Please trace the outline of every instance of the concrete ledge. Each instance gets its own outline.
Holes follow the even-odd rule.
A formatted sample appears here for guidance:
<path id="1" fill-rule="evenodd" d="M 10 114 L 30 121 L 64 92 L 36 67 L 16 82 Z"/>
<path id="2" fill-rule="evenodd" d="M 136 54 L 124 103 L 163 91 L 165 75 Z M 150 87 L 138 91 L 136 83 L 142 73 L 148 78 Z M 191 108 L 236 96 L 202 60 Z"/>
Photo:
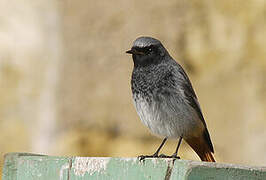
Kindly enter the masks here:
<path id="1" fill-rule="evenodd" d="M 104 179 L 112 179 L 116 180 L 120 179 L 127 180 L 143 180 L 150 179 L 155 180 L 170 179 L 195 180 L 218 179 L 228 179 L 241 180 L 245 179 L 260 180 L 266 179 L 266 167 L 252 167 L 229 164 L 212 163 L 183 160 L 161 159 L 147 159 L 141 162 L 136 158 L 126 158 L 92 157 L 59 157 L 22 153 L 11 153 L 6 155 L 5 156 L 5 160 L 2 178 L 2 180 L 71 180 Z"/>

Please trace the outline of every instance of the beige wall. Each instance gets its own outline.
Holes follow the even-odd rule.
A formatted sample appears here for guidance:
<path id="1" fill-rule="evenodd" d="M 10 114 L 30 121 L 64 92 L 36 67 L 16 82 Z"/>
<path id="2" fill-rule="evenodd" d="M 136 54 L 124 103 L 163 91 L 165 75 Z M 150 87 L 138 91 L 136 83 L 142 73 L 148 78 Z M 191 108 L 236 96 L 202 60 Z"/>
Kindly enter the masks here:
<path id="1" fill-rule="evenodd" d="M 138 119 L 131 100 L 130 79 L 132 68 L 131 57 L 125 54 L 135 38 L 141 35 L 155 36 L 161 40 L 174 58 L 178 60 L 186 69 L 191 79 L 201 104 L 215 148 L 215 154 L 217 161 L 255 165 L 265 165 L 266 161 L 266 129 L 266 69 L 265 0 L 231 1 L 173 1 L 136 1 L 128 2 L 120 0 L 115 3 L 108 1 L 20 1 L 13 3 L 5 0 L 1 2 L 0 31 L 0 155 L 12 151 L 24 151 L 48 154 L 88 156 L 134 156 L 144 153 L 153 153 L 161 140 L 151 135 Z M 182 159 L 198 159 L 191 149 L 184 144 L 180 153 Z M 170 141 L 164 150 L 165 153 L 173 153 L 177 141 Z"/>

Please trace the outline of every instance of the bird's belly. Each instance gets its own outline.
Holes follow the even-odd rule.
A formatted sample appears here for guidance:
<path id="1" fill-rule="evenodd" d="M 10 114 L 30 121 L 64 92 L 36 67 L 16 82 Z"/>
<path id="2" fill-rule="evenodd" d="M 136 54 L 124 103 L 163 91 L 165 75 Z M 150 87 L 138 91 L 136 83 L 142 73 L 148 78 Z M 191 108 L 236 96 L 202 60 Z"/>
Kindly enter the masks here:
<path id="1" fill-rule="evenodd" d="M 135 96 L 134 99 L 136 109 L 139 116 L 143 124 L 149 128 L 151 132 L 157 135 L 170 138 L 177 138 L 181 136 L 185 138 L 186 137 L 196 136 L 202 132 L 204 128 L 203 124 L 192 107 L 184 104 L 180 104 L 176 105 L 175 109 L 173 112 L 170 107 L 167 107 L 167 104 L 163 102 L 157 102 L 153 100 L 149 101 L 149 102 L 140 96 Z"/>

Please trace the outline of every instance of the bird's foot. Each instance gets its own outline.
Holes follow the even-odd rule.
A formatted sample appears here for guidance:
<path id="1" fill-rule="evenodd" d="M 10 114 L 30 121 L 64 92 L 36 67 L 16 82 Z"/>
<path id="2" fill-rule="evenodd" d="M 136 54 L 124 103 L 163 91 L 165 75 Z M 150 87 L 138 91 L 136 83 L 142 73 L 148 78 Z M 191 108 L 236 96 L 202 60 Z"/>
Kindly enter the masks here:
<path id="1" fill-rule="evenodd" d="M 174 154 L 170 156 L 164 154 L 160 154 L 159 157 L 160 158 L 167 158 L 180 159 L 180 157 L 175 154 Z"/>
<path id="2" fill-rule="evenodd" d="M 154 153 L 156 154 L 150 155 L 142 155 L 138 156 L 138 157 L 140 161 L 145 160 L 145 158 L 167 158 L 180 159 L 180 157 L 175 154 L 174 154 L 170 156 L 163 154 L 157 155 L 159 154 Z"/>
<path id="3" fill-rule="evenodd" d="M 146 158 L 159 158 L 158 153 L 156 153 L 152 155 L 142 155 L 138 156 L 139 160 L 141 161 L 145 159 Z"/>
<path id="4" fill-rule="evenodd" d="M 180 156 L 176 156 L 178 155 L 175 153 L 170 157 L 176 159 L 180 159 Z"/>

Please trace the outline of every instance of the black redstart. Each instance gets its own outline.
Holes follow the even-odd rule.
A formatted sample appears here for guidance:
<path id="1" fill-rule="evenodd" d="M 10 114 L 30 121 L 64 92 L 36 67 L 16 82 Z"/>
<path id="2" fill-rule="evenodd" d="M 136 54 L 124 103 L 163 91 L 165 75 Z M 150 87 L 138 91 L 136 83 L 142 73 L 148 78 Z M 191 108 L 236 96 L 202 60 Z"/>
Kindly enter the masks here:
<path id="1" fill-rule="evenodd" d="M 140 156 L 141 160 L 147 157 L 167 157 L 178 158 L 177 153 L 182 140 L 183 139 L 188 143 L 203 161 L 216 162 L 212 154 L 214 151 L 208 130 L 198 101 L 189 79 L 182 67 L 172 58 L 159 40 L 149 37 L 140 37 L 135 40 L 131 49 L 125 52 L 132 55 L 134 66 L 132 74 L 131 85 L 135 108 L 143 124 L 149 128 L 151 132 L 164 138 L 163 141 L 157 150 L 153 155 Z M 179 139 L 175 153 L 171 156 L 159 155 L 160 150 L 168 138 Z"/>

